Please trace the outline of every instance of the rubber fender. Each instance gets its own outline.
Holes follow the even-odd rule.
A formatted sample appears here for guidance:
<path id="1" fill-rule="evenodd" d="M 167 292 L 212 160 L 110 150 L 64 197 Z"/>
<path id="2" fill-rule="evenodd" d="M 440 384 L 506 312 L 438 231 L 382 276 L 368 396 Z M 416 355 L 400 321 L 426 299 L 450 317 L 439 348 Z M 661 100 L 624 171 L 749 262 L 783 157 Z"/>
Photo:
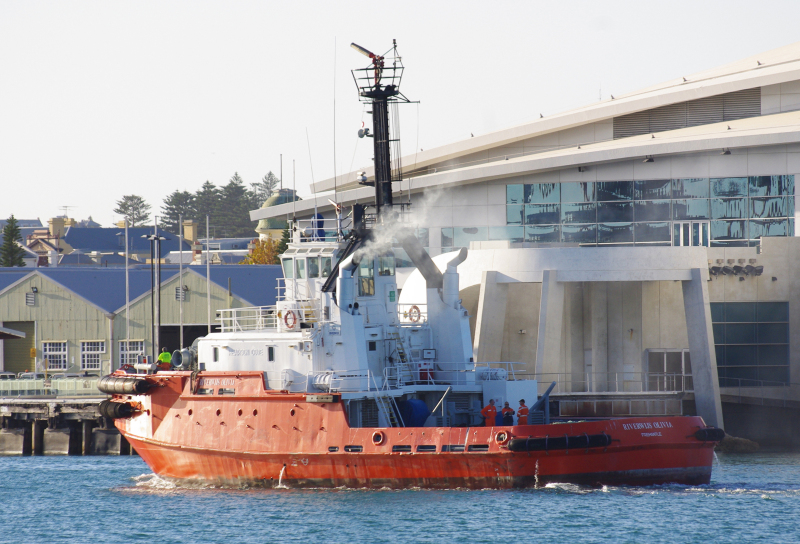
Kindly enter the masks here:
<path id="1" fill-rule="evenodd" d="M 102 392 L 109 394 L 139 394 L 146 393 L 151 386 L 145 379 L 130 377 L 120 377 L 109 375 L 102 377 L 98 383 L 98 389 Z"/>
<path id="2" fill-rule="evenodd" d="M 587 435 L 587 434 L 571 436 L 559 435 L 561 436 L 536 437 L 526 438 L 518 437 L 511 439 L 508 443 L 508 449 L 511 451 L 544 451 L 608 447 L 611 443 L 611 436 L 604 433 L 603 434 Z"/>
<path id="3" fill-rule="evenodd" d="M 701 441 L 712 441 L 717 442 L 722 440 L 726 435 L 723 429 L 712 427 L 708 427 L 706 428 L 700 429 L 694 433 L 695 438 Z"/>
<path id="4" fill-rule="evenodd" d="M 123 419 L 132 417 L 135 412 L 133 406 L 128 403 L 115 402 L 108 400 L 103 400 L 98 406 L 98 412 L 104 417 L 115 419 Z"/>

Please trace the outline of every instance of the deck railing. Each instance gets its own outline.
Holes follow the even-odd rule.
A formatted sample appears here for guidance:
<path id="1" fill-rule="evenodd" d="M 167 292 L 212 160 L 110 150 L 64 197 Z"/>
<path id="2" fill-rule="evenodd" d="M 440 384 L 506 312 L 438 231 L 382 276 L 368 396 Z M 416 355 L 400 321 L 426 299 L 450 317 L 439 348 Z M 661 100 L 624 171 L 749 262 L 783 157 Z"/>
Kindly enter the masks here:
<path id="1" fill-rule="evenodd" d="M 100 377 L 79 377 L 77 378 L 66 378 L 47 380 L 0 380 L 0 397 L 10 398 L 37 397 L 66 397 L 107 396 L 97 388 Z"/>

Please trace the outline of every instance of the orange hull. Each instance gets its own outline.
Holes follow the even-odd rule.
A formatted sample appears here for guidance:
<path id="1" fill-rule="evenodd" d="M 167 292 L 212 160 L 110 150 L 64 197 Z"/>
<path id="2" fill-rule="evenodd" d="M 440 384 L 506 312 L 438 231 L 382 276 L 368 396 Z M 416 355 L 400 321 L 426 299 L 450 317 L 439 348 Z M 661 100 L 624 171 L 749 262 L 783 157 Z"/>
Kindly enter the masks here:
<path id="1" fill-rule="evenodd" d="M 710 480 L 714 442 L 700 441 L 693 434 L 705 426 L 699 417 L 638 418 L 546 425 L 463 428 L 350 428 L 342 402 L 334 395 L 333 401 L 316 396 L 264 390 L 261 374 L 244 372 L 202 376 L 201 382 L 235 390 L 235 395 L 193 394 L 189 373 L 176 372 L 147 378 L 160 384 L 143 395 L 115 395 L 116 399 L 135 404 L 139 410 L 132 418 L 115 420 L 120 430 L 155 473 L 169 478 L 201 480 L 217 483 L 299 487 L 352 487 L 497 488 L 532 487 L 552 482 L 647 485 L 663 483 L 704 484 Z M 516 451 L 509 449 L 510 440 L 546 437 L 554 441 L 567 435 L 575 443 L 582 437 L 604 435 L 611 437 L 608 446 Z"/>

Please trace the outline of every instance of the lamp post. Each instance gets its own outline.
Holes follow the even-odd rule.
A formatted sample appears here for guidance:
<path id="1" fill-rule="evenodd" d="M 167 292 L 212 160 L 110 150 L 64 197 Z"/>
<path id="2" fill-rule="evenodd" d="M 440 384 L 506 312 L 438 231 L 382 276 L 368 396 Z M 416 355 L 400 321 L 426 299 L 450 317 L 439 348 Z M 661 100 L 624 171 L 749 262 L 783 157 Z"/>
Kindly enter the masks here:
<path id="1" fill-rule="evenodd" d="M 156 354 L 160 349 L 160 287 L 161 282 L 160 249 L 161 241 L 169 239 L 155 234 L 141 236 L 150 241 L 151 281 L 151 353 L 152 359 L 150 363 L 155 363 L 156 359 Z"/>

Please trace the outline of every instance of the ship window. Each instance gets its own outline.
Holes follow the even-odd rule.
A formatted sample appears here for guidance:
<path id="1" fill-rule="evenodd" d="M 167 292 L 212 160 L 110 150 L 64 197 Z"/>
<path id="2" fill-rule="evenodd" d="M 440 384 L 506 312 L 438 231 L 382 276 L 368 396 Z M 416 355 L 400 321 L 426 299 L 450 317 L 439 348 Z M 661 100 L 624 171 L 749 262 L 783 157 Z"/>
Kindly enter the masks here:
<path id="1" fill-rule="evenodd" d="M 221 388 L 219 389 L 218 390 L 218 394 L 221 395 L 235 395 L 235 389 L 233 388 Z"/>
<path id="2" fill-rule="evenodd" d="M 329 453 L 330 452 L 338 452 L 339 449 L 338 446 L 332 446 L 328 448 Z"/>
<path id="3" fill-rule="evenodd" d="M 319 257 L 310 257 L 307 259 L 308 269 L 308 278 L 319 278 Z"/>
<path id="4" fill-rule="evenodd" d="M 410 452 L 413 450 L 412 449 L 411 445 L 394 445 L 392 448 L 392 452 Z"/>
<path id="5" fill-rule="evenodd" d="M 212 360 L 214 362 L 218 362 L 219 360 L 219 348 L 217 347 L 213 347 Z"/>
<path id="6" fill-rule="evenodd" d="M 293 272 L 293 259 L 283 259 L 282 262 L 283 266 L 284 276 L 287 279 L 291 279 L 294 277 Z"/>
<path id="7" fill-rule="evenodd" d="M 321 277 L 325 278 L 330 276 L 332 269 L 332 261 L 331 257 L 321 257 Z"/>
<path id="8" fill-rule="evenodd" d="M 374 272 L 373 259 L 365 258 L 360 262 L 358 270 L 359 280 L 358 284 L 359 288 L 359 296 L 374 296 L 375 292 L 374 279 Z"/>
<path id="9" fill-rule="evenodd" d="M 475 444 L 473 445 L 469 445 L 468 447 L 468 451 L 473 452 L 484 452 L 489 450 L 489 445 L 487 444 Z"/>
<path id="10" fill-rule="evenodd" d="M 387 255 L 379 257 L 379 276 L 395 276 L 395 261 L 393 255 Z"/>
<path id="11" fill-rule="evenodd" d="M 305 259 L 298 258 L 296 261 L 296 268 L 295 266 L 296 274 L 296 279 L 301 280 L 306 279 L 305 266 Z"/>
<path id="12" fill-rule="evenodd" d="M 197 389 L 197 394 L 200 395 L 210 395 L 214 393 L 214 389 L 212 388 L 201 388 Z"/>
<path id="13" fill-rule="evenodd" d="M 275 347 L 273 346 L 268 346 L 267 350 L 268 356 L 268 361 L 272 362 L 273 361 L 275 360 Z"/>
<path id="14" fill-rule="evenodd" d="M 421 453 L 424 452 L 436 452 L 436 446 L 434 445 L 418 445 L 416 449 L 416 451 Z"/>
<path id="15" fill-rule="evenodd" d="M 363 448 L 363 446 L 359 445 L 345 445 L 344 448 L 345 452 L 362 452 Z"/>
<path id="16" fill-rule="evenodd" d="M 464 445 L 443 445 L 442 448 L 442 452 L 463 452 L 465 448 Z"/>
<path id="17" fill-rule="evenodd" d="M 368 343 L 368 347 L 369 351 L 376 351 L 377 349 L 377 342 L 375 341 L 369 341 Z"/>

